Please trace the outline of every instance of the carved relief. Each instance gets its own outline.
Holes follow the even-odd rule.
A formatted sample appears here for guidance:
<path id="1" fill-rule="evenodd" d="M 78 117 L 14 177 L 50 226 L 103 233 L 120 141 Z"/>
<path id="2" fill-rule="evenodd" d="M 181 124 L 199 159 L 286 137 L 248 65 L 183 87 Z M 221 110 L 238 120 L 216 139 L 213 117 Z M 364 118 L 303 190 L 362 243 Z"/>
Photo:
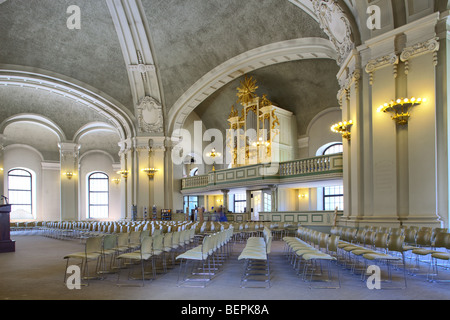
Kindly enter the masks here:
<path id="1" fill-rule="evenodd" d="M 370 83 L 372 86 L 373 82 L 373 73 L 377 70 L 384 67 L 389 65 L 393 65 L 394 66 L 393 73 L 395 78 L 397 74 L 397 66 L 399 62 L 399 57 L 394 53 L 391 54 L 387 55 L 376 59 L 370 60 L 366 66 L 365 70 L 369 75 L 370 73 Z"/>
<path id="2" fill-rule="evenodd" d="M 353 42 L 350 23 L 348 19 L 336 0 L 312 0 L 314 11 L 318 18 L 320 26 L 330 39 L 330 40 L 334 45 L 339 56 L 338 59 L 338 64 L 340 65 L 354 48 L 355 46 Z"/>
<path id="3" fill-rule="evenodd" d="M 416 57 L 420 55 L 432 52 L 434 54 L 433 59 L 433 63 L 436 67 L 438 62 L 437 57 L 437 51 L 438 53 L 440 47 L 439 40 L 438 38 L 434 38 L 427 41 L 419 43 L 404 49 L 400 56 L 401 61 L 404 62 L 408 62 L 408 60 L 414 57 Z"/>
<path id="4" fill-rule="evenodd" d="M 161 104 L 152 97 L 146 96 L 140 102 L 136 109 L 138 121 L 139 128 L 140 132 L 149 133 L 163 133 L 163 123 L 162 108 Z"/>
<path id="5" fill-rule="evenodd" d="M 359 81 L 361 77 L 361 73 L 360 69 L 356 69 L 351 73 L 344 79 L 339 79 L 340 89 L 338 92 L 337 97 L 340 104 L 342 107 L 342 100 L 345 94 L 346 98 L 350 93 L 351 87 L 354 83 L 356 89 L 358 89 L 359 83 Z"/>

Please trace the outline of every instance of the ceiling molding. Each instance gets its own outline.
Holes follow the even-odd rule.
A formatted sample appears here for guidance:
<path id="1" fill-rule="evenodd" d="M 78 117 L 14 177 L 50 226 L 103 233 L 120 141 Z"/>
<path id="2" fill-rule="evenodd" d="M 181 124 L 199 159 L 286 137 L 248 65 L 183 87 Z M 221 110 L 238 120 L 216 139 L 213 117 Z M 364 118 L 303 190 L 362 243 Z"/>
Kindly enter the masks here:
<path id="1" fill-rule="evenodd" d="M 62 129 L 55 123 L 51 120 L 43 116 L 35 114 L 18 114 L 5 119 L 0 125 L 0 133 L 4 133 L 7 126 L 16 123 L 33 123 L 44 127 L 48 129 L 54 133 L 58 138 L 59 142 L 66 141 L 66 136 Z"/>
<path id="2" fill-rule="evenodd" d="M 125 62 L 128 67 L 128 73 L 133 99 L 135 114 L 137 114 L 140 102 L 148 96 L 155 100 L 161 105 L 162 103 L 161 92 L 157 73 L 151 47 L 150 36 L 147 27 L 146 18 L 140 0 L 107 0 L 106 2 L 116 29 Z M 142 133 L 155 133 L 154 130 L 147 132 L 147 126 L 142 126 L 142 121 L 138 121 L 138 130 Z M 158 133 L 163 133 L 163 125 L 157 128 Z M 162 109 L 157 111 L 163 116 Z"/>
<path id="3" fill-rule="evenodd" d="M 229 60 L 215 68 L 201 78 L 179 98 L 169 111 L 168 117 L 169 131 L 171 134 L 177 129 L 181 129 L 186 119 L 195 108 L 215 92 L 228 83 L 241 76 L 249 72 L 271 65 L 287 62 L 308 59 L 328 59 L 337 60 L 338 58 L 334 45 L 329 40 L 322 38 L 301 38 L 271 44 L 248 51 Z"/>
<path id="4" fill-rule="evenodd" d="M 101 96 L 79 85 L 50 76 L 38 73 L 16 70 L 4 69 L 0 67 L 0 86 L 6 86 L 19 87 L 44 90 L 57 95 L 62 96 L 75 101 L 87 107 L 92 109 L 113 123 L 119 134 L 122 139 L 136 135 L 132 120 L 124 110 Z"/>
<path id="5" fill-rule="evenodd" d="M 319 20 L 314 10 L 313 2 L 310 0 L 290 0 L 288 1 L 295 5 L 301 9 L 306 13 L 312 17 L 316 22 L 319 22 Z"/>
<path id="6" fill-rule="evenodd" d="M 39 157 L 41 161 L 41 163 L 45 161 L 44 157 L 40 151 L 33 147 L 29 145 L 23 144 L 19 144 L 15 143 L 4 147 L 4 150 L 5 152 L 10 151 L 16 149 L 26 149 L 31 151 L 37 154 Z M 10 169 L 15 168 L 19 168 L 16 166 L 14 166 Z"/>
<path id="7" fill-rule="evenodd" d="M 89 156 L 90 155 L 100 154 L 106 156 L 111 162 L 113 164 L 117 163 L 113 156 L 107 152 L 102 150 L 90 150 L 80 155 L 79 159 L 79 163 L 81 163 L 84 158 Z"/>
<path id="8" fill-rule="evenodd" d="M 117 129 L 112 126 L 106 123 L 100 122 L 91 122 L 93 123 L 86 124 L 75 133 L 73 141 L 76 143 L 79 143 L 81 138 L 84 136 L 93 132 L 99 131 L 106 132 L 112 132 L 118 134 Z"/>

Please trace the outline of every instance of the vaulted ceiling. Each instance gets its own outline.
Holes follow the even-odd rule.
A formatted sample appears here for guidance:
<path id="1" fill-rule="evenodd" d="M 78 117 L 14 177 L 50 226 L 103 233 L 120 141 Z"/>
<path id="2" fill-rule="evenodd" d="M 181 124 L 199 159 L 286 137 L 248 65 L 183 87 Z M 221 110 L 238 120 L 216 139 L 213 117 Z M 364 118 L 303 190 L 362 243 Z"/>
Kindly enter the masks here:
<path id="1" fill-rule="evenodd" d="M 296 115 L 299 135 L 304 134 L 309 122 L 320 111 L 337 105 L 336 95 L 339 88 L 336 78 L 341 57 L 334 38 L 355 46 L 380 33 L 388 31 L 438 10 L 448 10 L 448 2 L 436 0 L 380 0 L 376 1 L 354 0 L 111 0 L 0 0 L 0 119 L 5 120 L 20 114 L 33 114 L 49 120 L 64 133 L 64 138 L 69 141 L 76 139 L 78 133 L 91 123 L 104 122 L 108 127 L 100 137 L 106 143 L 99 145 L 95 137 L 102 129 L 88 131 L 77 142 L 84 144 L 83 150 L 102 149 L 116 156 L 118 140 L 145 133 L 138 131 L 139 121 L 136 108 L 143 96 L 152 96 L 160 103 L 164 119 L 164 134 L 170 135 L 172 129 L 181 125 L 191 112 L 196 112 L 208 127 L 223 128 L 231 106 L 236 101 L 235 90 L 244 74 L 251 74 L 269 99 Z M 327 29 L 318 13 L 316 5 L 323 4 L 337 6 L 348 22 L 351 39 L 346 39 L 345 28 L 336 20 Z M 19 121 L 3 133 L 12 141 L 26 143 L 24 132 L 30 132 L 36 124 L 29 121 Z M 371 3 L 382 7 L 383 30 L 370 31 L 366 28 L 367 8 Z M 80 7 L 81 29 L 69 29 L 66 22 L 71 15 L 67 8 L 73 5 Z M 30 144 L 49 152 L 53 149 L 30 140 Z M 135 69 L 138 64 L 145 69 Z M 114 128 L 116 133 L 112 134 L 110 128 Z M 17 133 L 22 124 L 22 133 Z"/>

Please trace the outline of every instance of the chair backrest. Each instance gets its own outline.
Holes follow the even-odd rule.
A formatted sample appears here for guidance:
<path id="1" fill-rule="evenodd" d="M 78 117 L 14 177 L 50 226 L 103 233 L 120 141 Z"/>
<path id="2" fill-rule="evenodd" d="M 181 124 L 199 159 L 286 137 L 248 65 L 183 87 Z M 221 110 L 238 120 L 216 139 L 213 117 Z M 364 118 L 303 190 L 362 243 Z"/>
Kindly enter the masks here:
<path id="1" fill-rule="evenodd" d="M 387 249 L 389 233 L 379 232 L 377 232 L 374 239 L 374 247 L 376 248 Z"/>
<path id="2" fill-rule="evenodd" d="M 173 233 L 172 242 L 174 244 L 179 244 L 180 235 L 180 231 L 175 232 Z"/>
<path id="3" fill-rule="evenodd" d="M 266 242 L 266 253 L 269 254 L 270 254 L 271 250 L 272 243 L 273 237 L 270 233 L 267 237 Z"/>
<path id="4" fill-rule="evenodd" d="M 390 231 L 390 235 L 399 236 L 397 235 L 402 235 L 404 231 L 404 229 L 400 228 L 391 228 Z"/>
<path id="5" fill-rule="evenodd" d="M 403 254 L 403 245 L 405 241 L 405 235 L 401 234 L 402 235 L 391 235 L 389 238 L 388 247 L 388 251 L 393 252 L 399 252 Z"/>
<path id="6" fill-rule="evenodd" d="M 144 254 L 151 254 L 153 250 L 153 237 L 149 236 L 145 236 L 142 238 L 141 247 L 141 253 Z"/>
<path id="7" fill-rule="evenodd" d="M 163 243 L 165 247 L 173 246 L 172 245 L 173 237 L 174 233 L 173 232 L 169 232 L 169 233 L 164 234 Z"/>
<path id="8" fill-rule="evenodd" d="M 129 235 L 129 243 L 132 244 L 140 243 L 141 237 L 140 239 L 141 233 L 142 232 L 136 231 L 131 231 Z"/>
<path id="9" fill-rule="evenodd" d="M 152 236 L 153 240 L 153 250 L 162 250 L 163 248 L 163 243 L 164 237 L 161 233 L 160 235 Z"/>
<path id="10" fill-rule="evenodd" d="M 371 231 L 367 231 L 365 234 L 364 240 L 364 244 L 365 246 L 370 245 L 372 245 L 374 240 L 375 234 L 375 232 Z"/>
<path id="11" fill-rule="evenodd" d="M 329 235 L 325 233 L 321 233 L 318 235 L 319 239 L 318 243 L 319 245 L 319 249 L 326 249 L 328 245 L 328 239 Z"/>
<path id="12" fill-rule="evenodd" d="M 423 229 L 425 230 L 421 230 L 417 233 L 416 244 L 419 246 L 430 246 L 432 245 L 431 241 L 432 231 L 427 229 Z"/>
<path id="13" fill-rule="evenodd" d="M 104 235 L 103 244 L 103 248 L 104 250 L 108 250 L 112 249 L 116 247 L 118 238 L 117 235 L 113 234 L 109 234 L 105 236 Z"/>
<path id="14" fill-rule="evenodd" d="M 358 230 L 356 235 L 355 238 L 356 243 L 362 244 L 363 242 L 364 244 L 364 238 L 366 231 L 365 229 L 361 229 L 359 230 Z"/>
<path id="15" fill-rule="evenodd" d="M 328 239 L 327 251 L 330 252 L 336 252 L 336 254 L 338 250 L 338 246 L 340 238 L 338 235 L 331 235 Z"/>
<path id="16" fill-rule="evenodd" d="M 90 237 L 86 239 L 85 250 L 86 253 L 99 252 L 101 252 L 103 243 L 103 237 Z"/>
<path id="17" fill-rule="evenodd" d="M 128 244 L 128 233 L 120 233 L 118 234 L 117 245 L 122 247 L 124 246 L 127 246 Z"/>
<path id="18" fill-rule="evenodd" d="M 212 243 L 212 239 L 213 235 L 209 235 L 209 236 L 204 237 L 202 243 L 202 253 L 203 255 L 207 255 L 209 254 L 213 244 Z"/>
<path id="19" fill-rule="evenodd" d="M 450 234 L 448 233 L 440 232 L 436 234 L 435 240 L 433 246 L 436 248 L 447 248 L 448 250 L 450 243 Z"/>
<path id="20" fill-rule="evenodd" d="M 407 230 L 406 228 L 404 235 L 405 233 L 405 242 L 409 243 L 410 244 L 415 244 L 416 242 L 417 230 L 413 228 L 408 228 Z"/>

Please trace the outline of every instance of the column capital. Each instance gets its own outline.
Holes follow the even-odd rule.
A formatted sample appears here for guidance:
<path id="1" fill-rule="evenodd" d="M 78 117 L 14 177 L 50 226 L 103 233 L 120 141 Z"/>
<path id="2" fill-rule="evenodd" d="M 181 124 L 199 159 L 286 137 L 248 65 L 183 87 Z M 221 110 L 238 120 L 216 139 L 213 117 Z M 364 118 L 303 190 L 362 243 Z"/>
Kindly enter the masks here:
<path id="1" fill-rule="evenodd" d="M 62 143 L 58 143 L 58 148 L 59 146 L 61 156 L 66 156 L 70 155 L 74 157 L 76 157 L 78 156 L 81 145 L 76 143 L 68 142 L 60 142 Z"/>

